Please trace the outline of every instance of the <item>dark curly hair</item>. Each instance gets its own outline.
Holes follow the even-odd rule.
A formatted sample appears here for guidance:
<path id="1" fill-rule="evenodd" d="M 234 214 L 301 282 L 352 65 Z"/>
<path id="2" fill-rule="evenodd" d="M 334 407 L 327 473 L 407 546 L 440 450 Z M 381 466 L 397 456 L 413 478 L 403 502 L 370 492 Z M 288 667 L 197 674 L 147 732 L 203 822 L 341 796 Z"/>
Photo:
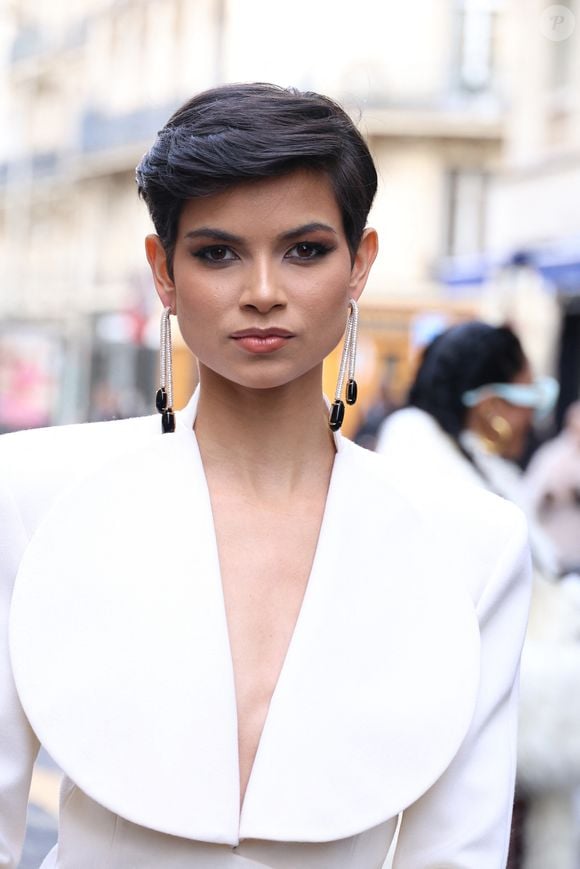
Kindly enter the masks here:
<path id="1" fill-rule="evenodd" d="M 356 253 L 376 190 L 377 174 L 368 147 L 346 112 L 334 101 L 322 95 L 262 83 L 225 85 L 194 96 L 173 114 L 137 167 L 136 176 L 139 193 L 147 205 L 157 233 L 164 247 L 171 272 L 179 216 L 186 200 L 215 194 L 241 182 L 284 175 L 294 170 L 307 168 L 325 172 L 331 181 L 342 216 L 345 233 L 352 258 Z"/>

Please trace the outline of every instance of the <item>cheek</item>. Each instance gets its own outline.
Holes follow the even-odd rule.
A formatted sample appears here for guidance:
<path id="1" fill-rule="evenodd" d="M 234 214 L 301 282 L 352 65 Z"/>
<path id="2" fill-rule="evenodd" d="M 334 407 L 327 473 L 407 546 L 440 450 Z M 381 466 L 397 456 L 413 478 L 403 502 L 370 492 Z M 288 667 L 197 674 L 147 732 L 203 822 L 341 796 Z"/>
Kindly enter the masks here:
<path id="1" fill-rule="evenodd" d="M 326 293 L 325 297 L 316 299 L 313 304 L 304 309 L 300 317 L 304 330 L 303 335 L 316 351 L 328 355 L 342 339 L 346 329 L 349 310 L 347 293 L 335 294 Z"/>
<path id="2" fill-rule="evenodd" d="M 294 298 L 294 302 L 300 304 L 308 315 L 320 318 L 324 318 L 337 323 L 343 320 L 345 324 L 348 311 L 348 303 L 351 295 L 349 286 L 350 272 L 342 268 L 338 268 L 322 277 L 313 276 L 300 287 Z"/>
<path id="3" fill-rule="evenodd" d="M 214 276 L 209 278 L 207 276 L 181 275 L 176 271 L 175 281 L 176 291 L 176 305 L 179 318 L 186 322 L 197 323 L 206 322 L 213 319 L 231 303 L 231 292 L 228 296 L 228 288 Z"/>
<path id="4" fill-rule="evenodd" d="M 532 423 L 533 417 L 533 413 L 530 409 L 518 408 L 514 408 L 512 412 L 510 421 L 515 431 L 522 436 L 526 434 Z"/>

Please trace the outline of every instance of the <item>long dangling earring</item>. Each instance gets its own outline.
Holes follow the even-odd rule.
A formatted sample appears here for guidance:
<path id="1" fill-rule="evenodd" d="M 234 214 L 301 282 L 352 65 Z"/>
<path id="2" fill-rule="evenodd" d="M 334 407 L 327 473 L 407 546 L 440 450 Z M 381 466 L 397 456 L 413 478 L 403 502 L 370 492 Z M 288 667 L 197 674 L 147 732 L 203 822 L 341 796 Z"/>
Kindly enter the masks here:
<path id="1" fill-rule="evenodd" d="M 351 298 L 345 333 L 343 349 L 334 401 L 331 408 L 329 420 L 329 426 L 332 431 L 340 430 L 344 419 L 345 407 L 342 397 L 345 375 L 349 372 L 346 386 L 346 404 L 354 405 L 357 398 L 358 390 L 355 378 L 356 354 L 358 335 L 358 321 L 359 315 L 358 306 L 355 300 Z"/>
<path id="2" fill-rule="evenodd" d="M 156 408 L 161 415 L 162 433 L 175 432 L 175 420 L 173 406 L 172 348 L 171 344 L 170 307 L 165 307 L 161 316 L 160 339 L 160 386 L 156 395 Z"/>

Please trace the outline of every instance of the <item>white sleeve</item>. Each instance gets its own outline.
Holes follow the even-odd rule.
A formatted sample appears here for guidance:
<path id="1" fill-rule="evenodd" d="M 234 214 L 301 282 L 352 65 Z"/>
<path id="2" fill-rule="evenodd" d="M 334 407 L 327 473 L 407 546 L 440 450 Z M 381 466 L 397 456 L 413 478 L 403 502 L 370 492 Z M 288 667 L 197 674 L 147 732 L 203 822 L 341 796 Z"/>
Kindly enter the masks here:
<path id="1" fill-rule="evenodd" d="M 25 831 L 27 806 L 33 765 L 39 746 L 21 707 L 13 681 L 8 648 L 8 616 L 14 580 L 22 554 L 26 546 L 27 538 L 14 498 L 0 485 L 0 865 L 5 869 L 14 869 L 19 862 Z"/>
<path id="2" fill-rule="evenodd" d="M 478 697 L 470 728 L 457 754 L 445 772 L 426 794 L 404 812 L 393 865 L 394 869 L 505 869 L 508 851 L 516 766 L 518 680 L 520 656 L 526 627 L 529 603 L 531 570 L 525 521 L 518 512 L 511 534 L 476 606 L 481 636 L 481 667 Z"/>

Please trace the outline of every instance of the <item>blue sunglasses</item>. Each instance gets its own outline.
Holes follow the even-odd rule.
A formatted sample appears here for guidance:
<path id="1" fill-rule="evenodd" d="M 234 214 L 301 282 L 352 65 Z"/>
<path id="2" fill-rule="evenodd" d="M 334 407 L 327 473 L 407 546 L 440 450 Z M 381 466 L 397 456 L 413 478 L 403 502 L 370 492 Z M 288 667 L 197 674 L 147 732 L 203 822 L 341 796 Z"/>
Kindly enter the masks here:
<path id="1" fill-rule="evenodd" d="M 559 384 L 553 377 L 540 377 L 530 384 L 510 383 L 497 383 L 487 384 L 475 389 L 467 391 L 461 397 L 463 405 L 467 407 L 474 407 L 484 399 L 491 396 L 497 396 L 516 406 L 531 408 L 535 410 L 534 418 L 536 422 L 540 422 L 548 416 L 554 408 L 559 394 Z"/>

